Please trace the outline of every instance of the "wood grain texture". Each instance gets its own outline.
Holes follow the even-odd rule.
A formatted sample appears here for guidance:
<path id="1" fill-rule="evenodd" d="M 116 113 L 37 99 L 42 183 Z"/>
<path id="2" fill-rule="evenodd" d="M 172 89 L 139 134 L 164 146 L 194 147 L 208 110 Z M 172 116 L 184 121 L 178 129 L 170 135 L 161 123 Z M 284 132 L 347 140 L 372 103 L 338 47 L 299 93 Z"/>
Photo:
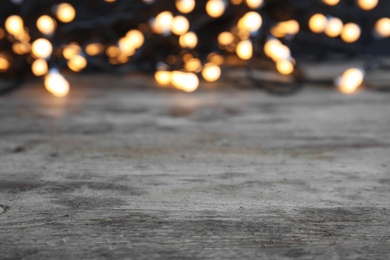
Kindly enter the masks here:
<path id="1" fill-rule="evenodd" d="M 0 99 L 0 259 L 299 259 L 390 259 L 390 96 L 369 91 L 347 97 L 329 90 L 312 89 L 288 98 L 278 98 L 253 90 L 205 90 L 191 94 L 157 91 L 140 88 L 151 83 L 145 78 L 119 79 L 107 76 L 81 76 L 72 79 L 74 88 L 66 99 L 55 99 L 33 83 L 21 91 Z"/>

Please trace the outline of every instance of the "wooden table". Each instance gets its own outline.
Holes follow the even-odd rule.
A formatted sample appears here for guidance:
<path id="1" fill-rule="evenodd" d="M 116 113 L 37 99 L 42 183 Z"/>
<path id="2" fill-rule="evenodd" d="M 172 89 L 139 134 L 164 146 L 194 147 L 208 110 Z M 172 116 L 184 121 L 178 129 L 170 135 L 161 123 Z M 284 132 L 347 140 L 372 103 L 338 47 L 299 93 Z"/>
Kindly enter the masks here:
<path id="1" fill-rule="evenodd" d="M 390 259 L 390 95 L 367 91 L 348 97 L 331 90 L 309 88 L 298 94 L 287 98 L 274 97 L 257 90 L 209 89 L 190 94 L 141 88 L 152 83 L 146 78 L 120 78 L 108 76 L 79 76 L 70 80 L 73 87 L 70 95 L 63 99 L 54 98 L 43 89 L 40 82 L 30 83 L 22 90 L 0 98 L 0 259 L 295 259 Z"/>

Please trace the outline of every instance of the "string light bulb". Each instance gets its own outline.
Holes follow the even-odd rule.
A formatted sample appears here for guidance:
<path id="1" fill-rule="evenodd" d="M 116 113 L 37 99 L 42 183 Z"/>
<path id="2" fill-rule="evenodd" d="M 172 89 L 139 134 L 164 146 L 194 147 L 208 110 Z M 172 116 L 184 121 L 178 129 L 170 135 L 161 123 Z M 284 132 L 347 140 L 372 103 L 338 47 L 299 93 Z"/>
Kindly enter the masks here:
<path id="1" fill-rule="evenodd" d="M 218 43 L 221 45 L 228 45 L 233 43 L 235 38 L 233 34 L 230 32 L 221 32 L 218 36 Z"/>
<path id="2" fill-rule="evenodd" d="M 162 71 L 156 71 L 154 75 L 154 77 L 157 83 L 164 86 L 169 85 L 171 81 L 171 73 L 170 71 L 166 71 L 160 70 Z"/>
<path id="3" fill-rule="evenodd" d="M 380 19 L 375 23 L 375 30 L 378 36 L 382 38 L 390 37 L 390 18 L 385 17 Z"/>
<path id="4" fill-rule="evenodd" d="M 251 32 L 255 32 L 256 31 L 261 27 L 262 23 L 262 18 L 257 12 L 251 11 L 247 13 L 239 20 L 238 24 L 238 28 L 241 30 L 247 30 Z"/>
<path id="5" fill-rule="evenodd" d="M 102 52 L 103 48 L 102 44 L 98 43 L 91 43 L 86 46 L 85 51 L 89 56 L 95 56 Z"/>
<path id="6" fill-rule="evenodd" d="M 311 16 L 311 18 L 309 20 L 309 27 L 312 32 L 318 34 L 324 32 L 328 22 L 326 17 L 322 14 L 318 13 Z"/>
<path id="7" fill-rule="evenodd" d="M 57 19 L 64 23 L 69 23 L 73 21 L 76 15 L 76 11 L 73 6 L 68 3 L 62 3 L 58 5 L 56 11 L 56 15 Z"/>
<path id="8" fill-rule="evenodd" d="M 249 8 L 253 9 L 257 9 L 263 4 L 263 0 L 245 0 L 245 2 Z"/>
<path id="9" fill-rule="evenodd" d="M 251 41 L 249 40 L 245 40 L 238 43 L 236 49 L 237 56 L 243 60 L 250 60 L 253 54 L 253 46 Z"/>
<path id="10" fill-rule="evenodd" d="M 38 29 L 42 34 L 47 35 L 51 35 L 55 31 L 56 25 L 55 20 L 51 17 L 47 15 L 41 15 L 37 20 L 36 25 Z"/>
<path id="11" fill-rule="evenodd" d="M 246 5 L 250 8 L 253 9 L 257 9 L 263 4 L 263 0 L 245 0 Z"/>
<path id="12" fill-rule="evenodd" d="M 39 38 L 32 43 L 32 52 L 33 56 L 37 58 L 41 58 L 45 59 L 49 57 L 52 53 L 53 49 L 52 45 L 49 40 L 43 38 Z"/>
<path id="13" fill-rule="evenodd" d="M 182 13 L 185 14 L 192 12 L 194 9 L 196 4 L 195 0 L 176 0 L 176 2 L 175 2 L 177 10 Z"/>
<path id="14" fill-rule="evenodd" d="M 350 94 L 354 93 L 363 82 L 364 78 L 364 72 L 362 69 L 354 68 L 349 68 L 351 69 L 347 69 L 339 79 L 337 79 L 338 87 L 341 93 Z"/>
<path id="15" fill-rule="evenodd" d="M 42 59 L 36 59 L 32 64 L 32 68 L 31 66 L 32 71 L 35 76 L 41 76 L 45 75 L 48 71 L 48 65 L 46 60 Z"/>
<path id="16" fill-rule="evenodd" d="M 137 30 L 138 29 L 135 29 L 128 31 L 125 37 L 126 38 L 130 41 L 131 41 L 132 45 L 136 48 L 140 48 L 144 43 L 145 39 L 144 40 L 144 36 L 141 31 Z"/>
<path id="17" fill-rule="evenodd" d="M 87 61 L 83 56 L 79 55 L 76 55 L 70 59 L 67 63 L 68 67 L 73 71 L 78 72 L 85 68 L 87 65 Z"/>
<path id="18" fill-rule="evenodd" d="M 10 61 L 9 63 L 7 56 L 2 53 L 0 53 L 0 72 L 4 72 L 8 70 L 10 66 Z"/>
<path id="19" fill-rule="evenodd" d="M 221 74 L 221 68 L 217 65 L 210 63 L 206 63 L 208 64 L 205 64 L 202 71 L 202 78 L 209 82 L 214 82 L 218 80 L 220 78 Z"/>
<path id="20" fill-rule="evenodd" d="M 330 17 L 328 20 L 325 30 L 325 34 L 330 37 L 333 38 L 338 37 L 341 33 L 343 29 L 343 22 L 338 18 L 334 17 Z"/>
<path id="21" fill-rule="evenodd" d="M 199 84 L 199 80 L 197 76 L 193 73 L 190 72 L 174 71 L 172 73 L 172 83 L 176 88 L 186 92 L 192 92 L 196 90 L 198 88 Z"/>
<path id="22" fill-rule="evenodd" d="M 156 32 L 161 34 L 162 33 L 166 33 L 170 31 L 173 20 L 173 16 L 171 12 L 167 11 L 165 11 L 160 13 L 155 17 L 153 24 L 152 25 L 152 26 L 155 31 Z"/>
<path id="23" fill-rule="evenodd" d="M 65 46 L 62 53 L 65 59 L 69 60 L 71 59 L 80 52 L 81 52 L 81 47 L 76 43 L 72 43 L 66 46 Z"/>
<path id="24" fill-rule="evenodd" d="M 217 18 L 223 15 L 224 12 L 226 7 L 225 4 L 226 3 L 222 0 L 208 0 L 208 2 L 206 4 L 206 11 L 209 16 L 213 18 Z"/>
<path id="25" fill-rule="evenodd" d="M 322 2 L 330 6 L 334 6 L 338 4 L 340 1 L 341 0 L 322 0 Z"/>
<path id="26" fill-rule="evenodd" d="M 179 43 L 182 48 L 187 48 L 192 49 L 196 47 L 198 43 L 198 39 L 197 35 L 193 32 L 188 32 L 183 35 L 181 35 L 179 39 Z"/>
<path id="27" fill-rule="evenodd" d="M 378 1 L 380 0 L 357 0 L 357 3 L 359 7 L 363 10 L 368 11 L 373 9 L 378 5 Z"/>
<path id="28" fill-rule="evenodd" d="M 276 62 L 276 66 L 277 70 L 280 74 L 287 75 L 291 74 L 294 70 L 294 66 L 291 61 L 287 60 L 279 60 Z"/>
<path id="29" fill-rule="evenodd" d="M 23 20 L 20 16 L 16 15 L 10 15 L 5 21 L 5 28 L 10 35 L 16 36 L 22 34 L 24 31 L 24 24 Z"/>
<path id="30" fill-rule="evenodd" d="M 190 25 L 188 19 L 183 16 L 177 16 L 173 18 L 171 30 L 174 34 L 178 35 L 182 35 L 188 32 Z"/>
<path id="31" fill-rule="evenodd" d="M 70 88 L 69 82 L 61 75 L 57 69 L 51 69 L 48 74 L 45 78 L 44 83 L 46 89 L 52 94 L 57 97 L 62 97 L 66 96 L 69 92 Z"/>
<path id="32" fill-rule="evenodd" d="M 361 30 L 359 26 L 357 24 L 353 23 L 348 23 L 346 24 L 345 24 L 341 33 L 341 38 L 344 42 L 351 43 L 355 42 L 359 39 L 361 34 Z"/>

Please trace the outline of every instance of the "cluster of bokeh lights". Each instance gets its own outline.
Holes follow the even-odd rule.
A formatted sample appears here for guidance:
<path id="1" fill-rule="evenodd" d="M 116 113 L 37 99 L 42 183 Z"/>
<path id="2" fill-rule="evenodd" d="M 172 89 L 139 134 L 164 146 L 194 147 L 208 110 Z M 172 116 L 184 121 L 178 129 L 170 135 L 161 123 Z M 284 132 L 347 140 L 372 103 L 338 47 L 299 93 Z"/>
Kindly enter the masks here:
<path id="1" fill-rule="evenodd" d="M 88 66 L 88 57 L 105 54 L 110 64 L 117 65 L 131 62 L 131 58 L 138 50 L 142 48 L 147 40 L 144 28 L 131 29 L 113 44 L 105 44 L 97 42 L 92 42 L 83 47 L 74 42 L 68 43 L 55 48 L 52 42 L 52 38 L 55 33 L 59 23 L 64 24 L 72 23 L 77 16 L 77 11 L 70 3 L 60 3 L 53 8 L 51 13 L 44 14 L 37 19 L 35 25 L 26 25 L 22 17 L 15 14 L 8 17 L 5 21 L 3 30 L 0 26 L 0 39 L 8 38 L 12 43 L 12 50 L 14 55 L 28 55 L 33 75 L 44 78 L 44 85 L 49 92 L 58 97 L 66 96 L 70 89 L 69 83 L 61 73 L 59 68 L 51 67 L 49 62 L 55 52 L 60 52 L 69 70 L 76 72 L 80 72 Z M 244 62 L 250 60 L 254 54 L 254 47 L 253 38 L 262 27 L 263 21 L 261 14 L 263 0 L 209 0 L 205 3 L 204 10 L 210 18 L 217 19 L 223 16 L 228 5 L 244 5 L 249 9 L 230 30 L 223 31 L 217 35 L 218 45 L 222 52 L 235 55 Z M 186 92 L 194 92 L 198 87 L 201 81 L 214 82 L 220 79 L 222 72 L 221 67 L 225 61 L 223 55 L 215 52 L 211 53 L 203 60 L 190 52 L 185 52 L 182 57 L 183 65 L 180 69 L 171 69 L 168 63 L 157 63 L 154 77 L 156 82 L 160 85 L 165 87 L 170 86 Z M 175 0 L 176 12 L 163 10 L 149 20 L 147 27 L 152 33 L 166 37 L 176 36 L 179 46 L 184 50 L 192 50 L 196 48 L 200 39 L 196 32 L 191 30 L 191 20 L 187 17 L 195 8 L 197 4 L 195 0 Z M 294 36 L 300 32 L 300 23 L 295 20 L 280 21 L 270 28 L 270 35 L 262 46 L 263 53 L 274 62 L 276 71 L 283 75 L 289 75 L 294 72 L 296 62 L 289 47 L 283 43 L 283 38 Z M 362 32 L 359 25 L 352 22 L 344 23 L 340 18 L 321 13 L 313 13 L 307 21 L 307 26 L 313 34 L 323 34 L 330 38 L 338 37 L 346 43 L 353 43 L 359 40 Z M 363 82 L 365 73 L 362 68 L 349 68 L 335 81 L 340 91 L 344 93 L 354 93 Z M 390 18 L 382 17 L 376 23 L 372 33 L 378 38 L 390 37 Z M 10 55 L 0 49 L 0 73 L 6 72 L 12 65 Z M 363 10 L 368 11 L 373 10 L 378 4 L 378 0 L 356 0 L 356 5 Z M 39 38 L 31 39 L 28 30 L 28 26 L 35 26 L 41 34 Z M 318 0 L 329 6 L 334 6 L 339 4 L 341 0 Z M 154 5 L 154 0 L 142 0 L 145 4 Z M 100 0 L 111 4 L 117 0 Z"/>

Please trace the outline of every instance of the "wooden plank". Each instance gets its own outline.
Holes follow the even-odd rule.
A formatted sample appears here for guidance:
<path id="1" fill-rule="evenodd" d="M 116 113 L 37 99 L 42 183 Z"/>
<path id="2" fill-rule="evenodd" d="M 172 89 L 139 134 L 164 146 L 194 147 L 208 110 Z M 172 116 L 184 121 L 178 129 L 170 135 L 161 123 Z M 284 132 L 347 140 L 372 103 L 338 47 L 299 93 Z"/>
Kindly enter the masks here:
<path id="1" fill-rule="evenodd" d="M 309 89 L 289 98 L 278 98 L 253 90 L 203 90 L 191 94 L 135 88 L 150 83 L 147 79 L 118 79 L 107 76 L 80 76 L 71 80 L 73 87 L 71 95 L 64 99 L 53 98 L 34 83 L 0 101 L 0 259 L 105 259 L 238 259 L 388 259 L 390 255 L 390 171 L 390 96 L 373 92 L 364 92 L 349 97 L 330 90 Z"/>

